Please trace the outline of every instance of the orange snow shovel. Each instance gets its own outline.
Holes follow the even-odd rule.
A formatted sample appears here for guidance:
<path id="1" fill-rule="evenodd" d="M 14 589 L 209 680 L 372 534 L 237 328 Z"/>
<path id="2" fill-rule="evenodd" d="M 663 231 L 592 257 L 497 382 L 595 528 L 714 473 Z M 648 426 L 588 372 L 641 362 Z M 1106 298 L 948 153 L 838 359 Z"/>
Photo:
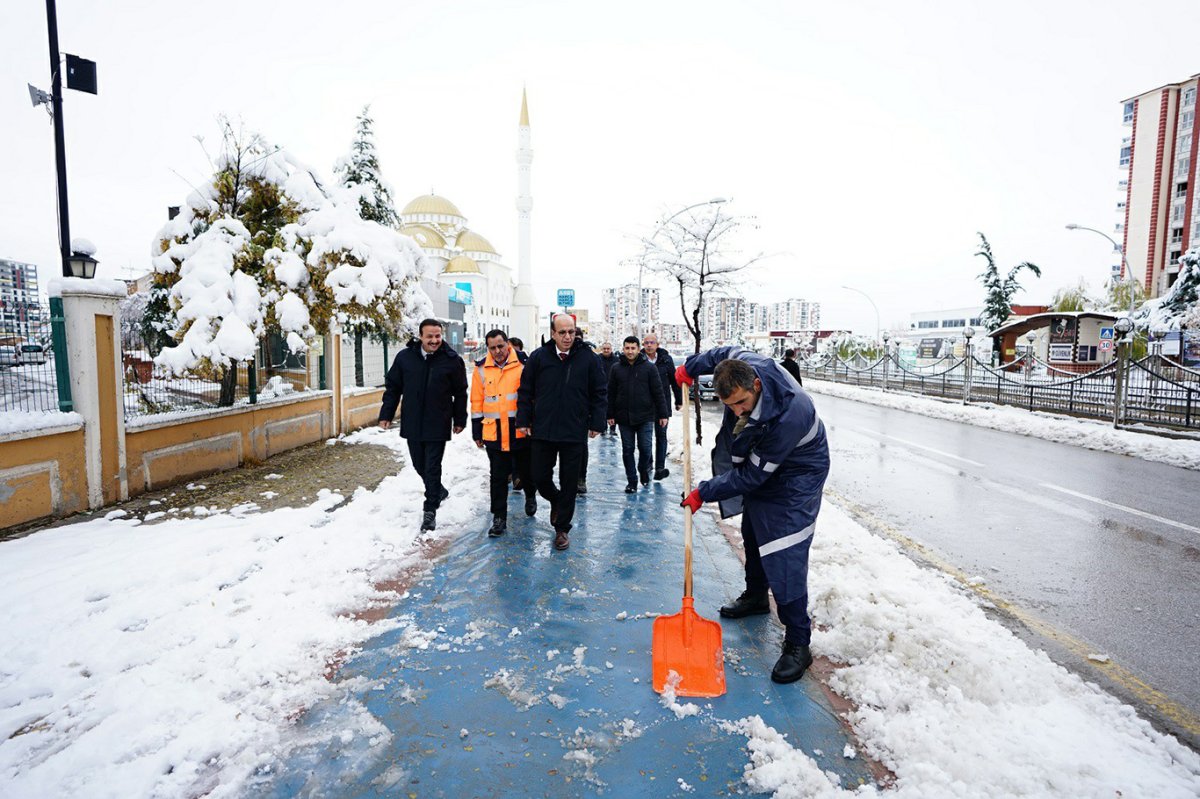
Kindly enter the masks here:
<path id="1" fill-rule="evenodd" d="M 653 625 L 652 646 L 652 683 L 655 691 L 661 693 L 667 686 L 671 672 L 677 673 L 681 679 L 675 687 L 676 696 L 717 697 L 726 692 L 722 643 L 722 630 L 718 623 L 701 617 L 694 611 L 692 590 L 693 522 L 691 508 L 684 508 L 685 555 L 684 566 L 684 594 L 680 613 L 656 618 Z M 683 391 L 684 486 L 685 494 L 691 491 L 691 461 L 688 386 Z"/>

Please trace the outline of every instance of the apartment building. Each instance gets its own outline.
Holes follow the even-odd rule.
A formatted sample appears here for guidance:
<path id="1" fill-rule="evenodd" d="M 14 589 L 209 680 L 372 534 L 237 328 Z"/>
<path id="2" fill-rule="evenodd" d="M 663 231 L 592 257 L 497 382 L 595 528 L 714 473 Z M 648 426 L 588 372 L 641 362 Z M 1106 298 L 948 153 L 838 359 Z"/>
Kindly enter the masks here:
<path id="1" fill-rule="evenodd" d="M 1178 257 L 1200 238 L 1200 216 L 1197 212 L 1196 193 L 1198 171 L 1197 146 L 1200 141 L 1200 121 L 1196 115 L 1199 74 L 1181 82 L 1168 84 L 1127 99 L 1123 103 L 1123 133 L 1119 159 L 1120 176 L 1116 231 L 1132 276 L 1140 280 L 1148 296 L 1155 297 L 1164 293 L 1178 276 Z"/>
<path id="2" fill-rule="evenodd" d="M 639 287 L 635 284 L 627 284 L 616 288 L 605 289 L 603 297 L 603 315 L 605 320 L 611 327 L 614 341 L 618 341 L 629 335 L 640 335 L 640 327 L 649 332 L 659 321 L 661 289 L 641 286 L 639 302 Z"/>
<path id="3" fill-rule="evenodd" d="M 35 265 L 0 258 L 0 343 L 18 343 L 24 341 L 40 341 L 48 329 L 48 321 L 42 312 L 39 296 L 37 269 Z"/>

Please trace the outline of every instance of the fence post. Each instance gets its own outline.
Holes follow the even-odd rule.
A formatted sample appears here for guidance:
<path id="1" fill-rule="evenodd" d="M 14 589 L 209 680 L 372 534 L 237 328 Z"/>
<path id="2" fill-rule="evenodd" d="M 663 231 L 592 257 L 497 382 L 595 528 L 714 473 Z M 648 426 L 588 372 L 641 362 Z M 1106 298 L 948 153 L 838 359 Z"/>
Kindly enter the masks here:
<path id="1" fill-rule="evenodd" d="M 886 340 L 885 342 L 884 349 L 883 372 L 883 391 L 887 392 L 889 385 L 889 370 L 891 355 Z"/>
<path id="2" fill-rule="evenodd" d="M 1127 377 L 1127 364 L 1128 346 L 1123 336 L 1117 343 L 1116 361 L 1114 375 L 1113 424 L 1114 428 L 1119 427 L 1123 413 L 1123 397 L 1124 387 Z"/>
<path id="3" fill-rule="evenodd" d="M 973 368 L 973 351 L 969 336 L 965 345 L 964 376 L 963 396 L 962 401 L 964 405 L 969 404 L 970 400 Z"/>
<path id="4" fill-rule="evenodd" d="M 388 347 L 390 337 L 387 331 L 385 330 L 382 336 L 383 362 L 383 370 L 385 377 L 390 367 Z"/>
<path id="5" fill-rule="evenodd" d="M 54 357 L 59 411 L 64 412 L 73 412 L 73 405 L 70 381 L 70 360 L 67 347 L 65 321 L 62 297 L 51 297 L 49 302 L 51 314 L 52 344 L 52 352 Z"/>
<path id="6" fill-rule="evenodd" d="M 257 351 L 250 359 L 248 363 L 248 384 L 249 404 L 253 405 L 257 403 Z"/>
<path id="7" fill-rule="evenodd" d="M 103 279 L 62 278 L 51 282 L 50 292 L 61 303 L 65 341 L 62 354 L 69 354 L 69 384 L 74 409 L 84 420 L 84 451 L 89 508 L 98 508 L 108 503 L 129 498 L 126 470 L 125 435 L 119 304 L 127 292 L 123 282 Z"/>

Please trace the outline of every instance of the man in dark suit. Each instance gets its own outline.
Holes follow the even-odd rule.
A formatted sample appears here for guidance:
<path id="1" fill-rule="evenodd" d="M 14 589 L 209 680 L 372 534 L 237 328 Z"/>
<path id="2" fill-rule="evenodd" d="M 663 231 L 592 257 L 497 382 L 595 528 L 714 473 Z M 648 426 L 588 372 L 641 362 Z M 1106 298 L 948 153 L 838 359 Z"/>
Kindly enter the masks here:
<path id="1" fill-rule="evenodd" d="M 461 433 L 466 426 L 467 384 L 464 360 L 443 339 L 443 326 L 438 320 L 429 318 L 419 324 L 419 338 L 411 340 L 396 356 L 387 374 L 378 425 L 384 429 L 389 429 L 400 404 L 400 434 L 407 442 L 412 464 L 425 485 L 422 530 L 433 530 L 436 526 L 436 511 L 449 492 L 441 483 L 442 463 L 446 443 L 453 434 Z"/>
<path id="2" fill-rule="evenodd" d="M 659 348 L 657 334 L 649 333 L 643 339 L 643 350 L 648 360 L 658 371 L 664 395 L 668 405 L 668 418 L 673 397 L 675 410 L 682 409 L 682 393 L 679 385 L 676 381 L 676 367 L 670 354 L 665 350 Z M 654 480 L 661 480 L 670 475 L 666 466 L 666 458 L 668 445 L 667 426 L 656 424 L 654 428 L 655 446 L 655 465 Z"/>

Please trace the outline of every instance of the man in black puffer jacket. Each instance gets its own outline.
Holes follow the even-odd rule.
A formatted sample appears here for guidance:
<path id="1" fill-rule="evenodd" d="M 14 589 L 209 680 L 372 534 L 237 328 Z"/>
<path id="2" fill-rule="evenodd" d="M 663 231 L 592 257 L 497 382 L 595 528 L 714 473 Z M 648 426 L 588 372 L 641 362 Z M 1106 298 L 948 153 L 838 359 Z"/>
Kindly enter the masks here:
<path id="1" fill-rule="evenodd" d="M 583 456 L 590 438 L 605 430 L 606 386 L 601 361 L 577 335 L 574 316 L 556 313 L 551 322 L 552 340 L 532 352 L 526 362 L 518 391 L 516 425 L 531 440 L 533 477 L 540 494 L 551 503 L 551 523 L 555 530 L 554 548 L 567 550 Z M 559 463 L 559 487 L 553 483 L 553 471 L 556 459 Z"/>
<path id="2" fill-rule="evenodd" d="M 622 358 L 610 373 L 608 385 L 608 409 L 607 416 L 609 425 L 618 424 L 621 433 L 623 458 L 627 479 L 626 493 L 636 493 L 639 475 L 643 486 L 649 485 L 654 426 L 666 427 L 669 416 L 669 409 L 657 369 L 650 364 L 645 354 L 639 351 L 639 340 L 629 335 L 624 341 Z M 638 452 L 636 471 L 634 461 L 635 442 Z"/>
<path id="3" fill-rule="evenodd" d="M 379 420 L 379 427 L 388 429 L 400 404 L 400 436 L 406 439 L 413 467 L 423 480 L 425 489 L 421 530 L 433 530 L 436 526 L 436 510 L 449 493 L 441 483 L 442 463 L 446 443 L 453 433 L 460 433 L 466 428 L 467 385 L 464 361 L 458 353 L 442 340 L 443 328 L 437 319 L 425 319 L 419 325 L 419 336 L 397 354 L 387 374 Z"/>
<path id="4" fill-rule="evenodd" d="M 613 368 L 620 360 L 620 356 L 614 353 L 611 342 L 606 341 L 602 344 L 599 357 L 604 367 L 606 384 L 608 379 L 611 375 Z M 617 433 L 616 426 L 610 423 L 608 431 L 608 434 L 615 437 Z"/>

